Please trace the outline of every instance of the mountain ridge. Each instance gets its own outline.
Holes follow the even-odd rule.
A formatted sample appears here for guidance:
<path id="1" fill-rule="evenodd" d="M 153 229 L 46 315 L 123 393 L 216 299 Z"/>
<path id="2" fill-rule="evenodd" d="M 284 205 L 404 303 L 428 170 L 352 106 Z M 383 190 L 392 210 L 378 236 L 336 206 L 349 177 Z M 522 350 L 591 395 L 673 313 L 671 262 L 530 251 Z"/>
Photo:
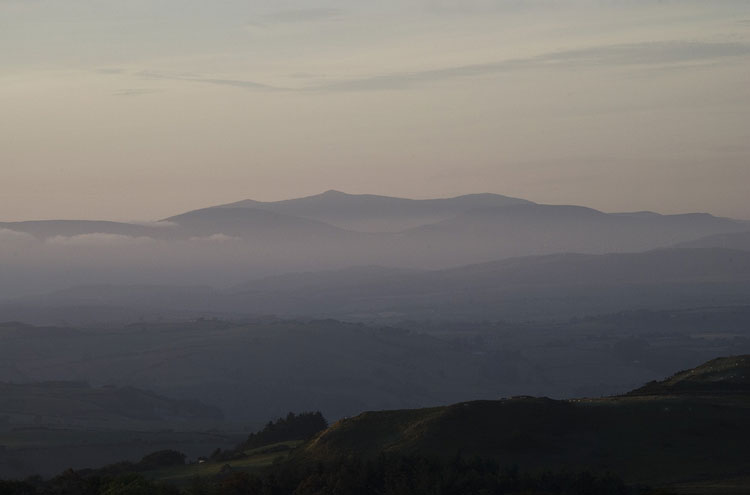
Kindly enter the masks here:
<path id="1" fill-rule="evenodd" d="M 329 190 L 321 194 L 278 201 L 264 202 L 252 200 L 244 200 L 214 207 L 215 208 L 257 208 L 317 220 L 349 230 L 365 232 L 397 232 L 416 226 L 434 222 L 451 217 L 465 210 L 485 206 L 505 206 L 515 204 L 532 204 L 528 200 L 490 193 L 478 193 L 445 198 L 423 199 L 413 199 L 370 194 L 351 194 L 334 190 Z"/>

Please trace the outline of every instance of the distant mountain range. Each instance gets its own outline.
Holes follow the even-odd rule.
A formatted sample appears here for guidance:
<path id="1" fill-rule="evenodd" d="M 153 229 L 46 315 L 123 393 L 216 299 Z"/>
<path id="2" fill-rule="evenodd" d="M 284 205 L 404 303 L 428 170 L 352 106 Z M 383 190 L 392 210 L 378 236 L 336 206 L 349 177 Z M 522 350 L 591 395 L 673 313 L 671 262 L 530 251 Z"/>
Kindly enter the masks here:
<path id="1" fill-rule="evenodd" d="M 398 232 L 448 219 L 474 209 L 534 204 L 530 201 L 494 194 L 472 194 L 452 198 L 419 200 L 373 195 L 353 195 L 333 190 L 321 194 L 303 198 L 271 202 L 262 202 L 246 200 L 217 207 L 224 208 L 258 209 L 315 220 L 333 225 L 343 229 L 364 232 Z"/>
<path id="2" fill-rule="evenodd" d="M 561 252 L 599 253 L 636 251 L 668 246 L 713 235 L 750 231 L 750 223 L 703 214 L 664 215 L 648 212 L 607 214 L 585 207 L 558 205 L 541 205 L 526 200 L 493 194 L 475 194 L 452 198 L 419 200 L 370 195 L 352 195 L 336 191 L 329 191 L 320 195 L 275 202 L 244 201 L 191 211 L 149 224 L 139 224 L 93 221 L 45 221 L 0 223 L 0 228 L 27 233 L 39 238 L 93 234 L 107 234 L 164 239 L 186 239 L 219 235 L 243 239 L 256 244 L 295 244 L 315 243 L 311 247 L 330 246 L 352 251 L 348 257 L 366 264 L 368 256 L 402 266 L 457 264 L 496 259 L 503 257 Z"/>
<path id="3" fill-rule="evenodd" d="M 336 285 L 374 283 L 395 273 L 331 273 L 353 267 L 380 266 L 395 270 L 435 270 L 534 255 L 636 253 L 660 248 L 685 247 L 747 249 L 750 223 L 703 214 L 665 215 L 650 212 L 606 213 L 580 206 L 544 205 L 496 194 L 476 194 L 443 199 L 416 200 L 330 191 L 319 195 L 277 202 L 244 201 L 191 211 L 155 222 L 142 224 L 94 221 L 49 221 L 0 223 L 0 296 L 47 292 L 82 285 L 166 286 L 170 285 L 227 287 L 265 276 L 265 284 L 245 288 L 268 294 L 272 277 L 287 273 L 327 271 L 328 275 L 307 275 L 303 285 L 311 288 L 321 282 L 321 293 L 336 280 Z M 218 303 L 211 297 L 200 299 L 191 309 L 267 312 L 290 307 L 284 297 L 262 298 L 222 294 Z M 404 312 L 392 303 L 398 290 L 374 305 L 369 295 L 355 305 L 346 300 L 336 313 L 340 317 L 378 307 L 388 312 Z M 307 313 L 316 294 L 309 294 L 300 299 L 297 311 Z M 374 287 L 355 290 L 373 295 Z M 567 271 L 576 280 L 581 274 Z M 562 258 L 562 264 L 578 259 Z M 526 260 L 512 263 L 538 263 Z M 422 275 L 427 280 L 437 275 Z"/>

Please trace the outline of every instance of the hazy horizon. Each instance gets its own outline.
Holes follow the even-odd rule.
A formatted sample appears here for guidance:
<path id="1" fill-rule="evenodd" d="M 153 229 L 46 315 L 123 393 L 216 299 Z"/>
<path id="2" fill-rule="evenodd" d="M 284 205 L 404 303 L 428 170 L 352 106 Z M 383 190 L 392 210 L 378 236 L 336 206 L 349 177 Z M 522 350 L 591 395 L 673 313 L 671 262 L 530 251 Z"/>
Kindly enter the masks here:
<path id="1" fill-rule="evenodd" d="M 635 204 L 632 209 L 609 211 L 585 204 L 575 203 L 552 204 L 517 195 L 500 192 L 480 191 L 452 195 L 411 197 L 367 192 L 355 193 L 334 189 L 328 189 L 319 192 L 297 197 L 280 197 L 263 200 L 251 197 L 244 197 L 231 199 L 208 204 L 202 203 L 197 203 L 182 210 L 168 210 L 163 214 L 137 218 L 125 214 L 113 217 L 99 216 L 94 213 L 87 216 L 68 216 L 57 214 L 49 217 L 17 218 L 0 218 L 0 222 L 16 222 L 58 220 L 78 220 L 111 221 L 138 224 L 142 224 L 148 226 L 164 220 L 172 216 L 181 214 L 186 212 L 230 204 L 247 200 L 271 203 L 275 202 L 321 196 L 329 192 L 342 193 L 351 196 L 371 196 L 401 199 L 420 200 L 448 199 L 465 196 L 486 195 L 496 195 L 525 200 L 542 205 L 559 206 L 579 206 L 592 209 L 606 213 L 638 213 L 643 212 L 656 213 L 662 215 L 675 215 L 699 213 L 745 221 L 750 221 L 750 214 L 746 217 L 731 217 L 704 210 L 689 210 L 657 211 L 639 208 Z"/>
<path id="2" fill-rule="evenodd" d="M 65 2 L 1 0 L 0 9 L 0 159 L 4 176 L 0 196 L 3 220 L 92 218 L 122 220 L 162 218 L 192 209 L 249 198 L 266 201 L 315 194 L 328 189 L 418 198 L 455 196 L 475 192 L 496 192 L 549 204 L 579 204 L 605 211 L 651 210 L 666 213 L 700 211 L 737 218 L 750 218 L 746 184 L 750 183 L 750 125 L 750 3 L 739 1 L 628 1 L 578 0 L 571 2 L 497 0 L 380 2 L 303 1 L 265 2 L 129 2 L 70 0 Z"/>

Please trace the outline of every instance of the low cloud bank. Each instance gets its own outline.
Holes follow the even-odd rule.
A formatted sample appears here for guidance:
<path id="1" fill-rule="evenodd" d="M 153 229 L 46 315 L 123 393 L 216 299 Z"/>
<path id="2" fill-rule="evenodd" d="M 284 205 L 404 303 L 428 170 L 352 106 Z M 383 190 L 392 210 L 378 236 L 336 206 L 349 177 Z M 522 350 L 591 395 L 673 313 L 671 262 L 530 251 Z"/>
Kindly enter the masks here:
<path id="1" fill-rule="evenodd" d="M 142 245 L 157 242 L 154 238 L 142 236 L 136 237 L 118 234 L 98 233 L 85 234 L 70 236 L 56 236 L 46 239 L 45 243 L 52 245 L 73 246 L 110 246 L 133 245 Z"/>

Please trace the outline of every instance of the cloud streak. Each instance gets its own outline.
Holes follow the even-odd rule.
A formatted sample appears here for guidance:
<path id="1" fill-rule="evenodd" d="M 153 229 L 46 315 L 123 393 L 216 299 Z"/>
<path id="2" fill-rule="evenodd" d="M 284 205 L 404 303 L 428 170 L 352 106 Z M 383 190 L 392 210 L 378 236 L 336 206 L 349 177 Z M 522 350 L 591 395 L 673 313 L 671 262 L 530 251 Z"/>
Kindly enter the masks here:
<path id="1" fill-rule="evenodd" d="M 557 52 L 532 57 L 504 60 L 495 62 L 449 67 L 431 70 L 385 74 L 339 82 L 330 83 L 316 88 L 325 91 L 358 91 L 404 89 L 413 85 L 436 82 L 458 78 L 485 76 L 518 70 L 551 67 L 559 67 L 572 68 L 590 66 L 609 66 L 664 65 L 712 60 L 730 57 L 750 56 L 750 44 L 738 43 L 711 43 L 674 41 L 601 46 Z"/>
<path id="2" fill-rule="evenodd" d="M 142 77 L 227 86 L 250 90 L 282 92 L 360 91 L 399 90 L 414 86 L 461 78 L 482 77 L 514 71 L 544 68 L 571 69 L 585 67 L 607 67 L 642 66 L 668 68 L 691 62 L 714 62 L 732 57 L 750 56 L 750 44 L 737 42 L 713 43 L 690 41 L 664 41 L 600 46 L 554 52 L 531 57 L 508 59 L 485 63 L 465 65 L 418 71 L 392 72 L 354 79 L 334 81 L 319 85 L 296 88 L 279 87 L 248 80 L 206 77 L 198 75 L 179 75 L 150 71 L 143 71 L 135 74 Z M 151 90 L 130 89 L 115 93 L 121 96 L 130 96 L 146 94 Z"/>
<path id="3" fill-rule="evenodd" d="M 183 81 L 190 82 L 211 84 L 236 87 L 245 89 L 269 91 L 289 91 L 287 89 L 264 84 L 252 81 L 231 79 L 214 78 L 197 76 L 186 76 L 169 74 L 151 71 L 141 71 L 135 75 L 147 78 Z"/>
<path id="4" fill-rule="evenodd" d="M 33 235 L 23 232 L 16 231 L 10 229 L 0 228 L 0 243 L 20 243 L 33 242 L 37 239 Z"/>
<path id="5" fill-rule="evenodd" d="M 116 91 L 112 93 L 115 96 L 127 96 L 125 97 L 134 96 L 140 96 L 160 92 L 160 90 L 143 88 L 127 88 Z"/>
<path id="6" fill-rule="evenodd" d="M 295 23 L 315 21 L 335 19 L 340 18 L 343 14 L 343 10 L 332 8 L 308 8 L 304 9 L 294 9 L 281 11 L 270 14 L 263 17 L 264 21 L 268 23 Z"/>
<path id="7" fill-rule="evenodd" d="M 222 233 L 214 234 L 209 236 L 199 237 L 191 237 L 188 241 L 197 242 L 222 243 L 230 241 L 241 240 L 239 237 L 230 236 Z"/>
<path id="8" fill-rule="evenodd" d="M 85 234 L 70 236 L 56 236 L 46 239 L 45 243 L 52 245 L 81 247 L 86 246 L 98 246 L 102 247 L 117 246 L 127 246 L 149 244 L 156 241 L 154 238 L 142 236 L 136 237 L 118 234 L 100 233 L 94 233 L 90 234 Z"/>

